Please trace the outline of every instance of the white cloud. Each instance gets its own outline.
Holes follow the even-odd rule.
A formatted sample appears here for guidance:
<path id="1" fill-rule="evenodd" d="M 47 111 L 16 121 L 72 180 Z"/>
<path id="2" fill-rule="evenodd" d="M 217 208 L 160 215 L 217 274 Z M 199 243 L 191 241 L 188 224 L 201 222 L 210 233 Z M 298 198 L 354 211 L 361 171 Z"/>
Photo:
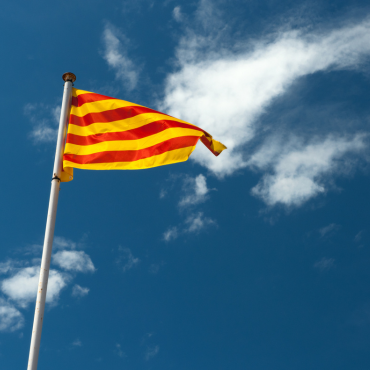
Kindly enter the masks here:
<path id="1" fill-rule="evenodd" d="M 16 265 L 18 265 L 18 261 L 8 260 L 5 262 L 1 262 L 0 265 L 0 274 L 7 274 L 13 271 L 14 271 Z"/>
<path id="2" fill-rule="evenodd" d="M 363 237 L 365 232 L 364 231 L 363 229 L 362 231 L 358 232 L 355 237 L 354 240 L 356 242 L 360 242 Z"/>
<path id="3" fill-rule="evenodd" d="M 309 33 L 305 30 L 277 32 L 261 40 L 233 43 L 232 38 L 222 34 L 222 28 L 212 16 L 212 8 L 209 2 L 203 1 L 197 15 L 206 15 L 200 27 L 191 27 L 180 42 L 177 51 L 177 62 L 179 68 L 168 76 L 165 88 L 165 97 L 159 109 L 170 114 L 200 126 L 229 148 L 216 158 L 211 155 L 208 150 L 200 144 L 190 158 L 222 177 L 247 166 L 246 153 L 250 150 L 247 146 L 255 136 L 260 127 L 259 119 L 276 97 L 282 96 L 300 78 L 317 72 L 359 68 L 361 64 L 370 54 L 370 22 L 369 18 L 330 31 Z M 285 183 L 279 182 L 276 186 L 291 188 L 299 193 L 298 198 L 302 199 L 312 193 L 317 194 L 324 191 L 323 187 L 307 178 L 303 178 L 299 185 L 291 179 L 286 179 Z"/>
<path id="4" fill-rule="evenodd" d="M 117 263 L 121 264 L 122 266 L 123 271 L 125 272 L 131 269 L 139 264 L 140 260 L 139 258 L 133 256 L 133 255 L 130 249 L 128 248 L 119 247 L 119 251 L 121 252 L 121 256 L 118 258 Z"/>
<path id="5" fill-rule="evenodd" d="M 340 226 L 335 224 L 336 223 L 332 223 L 318 230 L 320 234 L 322 238 L 323 237 L 329 234 L 331 234 L 336 231 L 340 229 Z"/>
<path id="6" fill-rule="evenodd" d="M 0 331 L 9 331 L 11 332 L 20 329 L 24 324 L 24 319 L 22 314 L 13 306 L 4 300 L 5 299 L 0 298 Z"/>
<path id="7" fill-rule="evenodd" d="M 121 345 L 118 342 L 116 345 L 116 352 L 118 356 L 122 358 L 127 357 L 125 353 L 122 349 Z"/>
<path id="8" fill-rule="evenodd" d="M 158 354 L 160 347 L 157 345 L 153 346 L 149 346 L 146 351 L 145 356 L 145 358 L 147 361 L 154 357 Z"/>
<path id="9" fill-rule="evenodd" d="M 39 277 L 39 267 L 34 266 L 20 269 L 15 275 L 2 281 L 1 286 L 2 292 L 8 296 L 11 300 L 15 302 L 21 307 L 26 307 L 31 302 L 36 302 L 37 289 Z M 60 292 L 67 284 L 69 280 L 69 276 L 61 273 L 55 270 L 50 270 L 48 284 L 46 303 L 55 304 L 59 297 Z"/>
<path id="10" fill-rule="evenodd" d="M 81 340 L 77 338 L 76 340 L 72 342 L 72 346 L 77 347 L 81 347 L 82 345 L 82 344 Z"/>
<path id="11" fill-rule="evenodd" d="M 182 11 L 181 13 L 181 8 L 180 6 L 176 6 L 173 10 L 173 15 L 174 19 L 178 22 L 181 22 L 183 18 Z"/>
<path id="12" fill-rule="evenodd" d="M 54 254 L 52 259 L 53 263 L 64 269 L 68 271 L 81 272 L 94 272 L 95 268 L 91 259 L 84 251 L 69 251 L 63 250 L 58 252 Z"/>
<path id="13" fill-rule="evenodd" d="M 83 297 L 85 296 L 89 293 L 90 289 L 86 287 L 81 287 L 80 285 L 76 284 L 75 284 L 72 290 L 72 296 L 77 297 Z"/>
<path id="14" fill-rule="evenodd" d="M 163 235 L 163 240 L 165 240 L 167 242 L 177 239 L 178 235 L 179 235 L 177 227 L 170 227 Z"/>
<path id="15" fill-rule="evenodd" d="M 55 236 L 53 242 L 53 249 L 76 249 L 78 245 L 76 242 L 74 242 L 71 240 L 64 237 L 59 236 Z"/>
<path id="16" fill-rule="evenodd" d="M 185 223 L 187 224 L 187 228 L 184 230 L 187 232 L 194 233 L 198 232 L 206 227 L 210 225 L 215 225 L 216 223 L 215 221 L 209 218 L 205 217 L 204 218 L 203 212 L 199 212 L 196 214 L 191 215 L 186 219 Z"/>
<path id="17" fill-rule="evenodd" d="M 186 195 L 180 200 L 179 205 L 181 207 L 198 204 L 204 202 L 207 198 L 209 190 L 206 183 L 206 179 L 204 175 L 200 174 L 194 178 L 188 177 L 185 179 L 183 188 Z"/>
<path id="18" fill-rule="evenodd" d="M 59 120 L 60 116 L 60 111 L 61 107 L 58 105 L 54 106 L 42 104 L 29 104 L 24 105 L 24 113 L 29 119 L 33 125 L 33 128 L 30 134 L 31 139 L 36 143 L 42 143 L 55 142 L 57 137 Z"/>
<path id="19" fill-rule="evenodd" d="M 107 22 L 103 34 L 104 50 L 103 57 L 111 68 L 115 71 L 116 78 L 122 82 L 127 90 L 133 90 L 136 86 L 138 82 L 139 70 L 133 61 L 128 57 L 127 50 L 129 43 L 129 41 L 126 36 L 122 34 L 119 30 Z"/>
<path id="20" fill-rule="evenodd" d="M 332 258 L 327 258 L 323 257 L 322 259 L 314 263 L 314 268 L 319 270 L 322 272 L 327 271 L 333 267 L 335 260 Z"/>
<path id="21" fill-rule="evenodd" d="M 250 167 L 251 166 L 267 172 L 260 181 L 252 190 L 252 194 L 263 199 L 266 204 L 270 206 L 278 204 L 282 204 L 286 206 L 298 206 L 315 196 L 326 191 L 327 176 L 331 176 L 335 173 L 346 173 L 349 169 L 351 162 L 349 158 L 346 162 L 344 155 L 358 152 L 365 148 L 364 136 L 358 135 L 352 139 L 346 138 L 338 138 L 330 137 L 323 141 L 315 141 L 305 144 L 296 138 L 290 142 L 278 143 L 267 143 L 257 152 L 252 157 L 249 162 Z"/>

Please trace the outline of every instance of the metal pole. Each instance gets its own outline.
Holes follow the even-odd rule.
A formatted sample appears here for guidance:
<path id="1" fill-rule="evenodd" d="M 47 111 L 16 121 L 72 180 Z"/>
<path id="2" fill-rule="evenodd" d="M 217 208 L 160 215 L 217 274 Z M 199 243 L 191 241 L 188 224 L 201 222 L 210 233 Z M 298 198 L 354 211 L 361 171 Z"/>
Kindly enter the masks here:
<path id="1" fill-rule="evenodd" d="M 37 368 L 42 328 L 47 289 L 52 248 L 57 208 L 60 185 L 60 178 L 62 170 L 62 159 L 65 143 L 66 130 L 69 118 L 71 104 L 72 90 L 72 85 L 76 78 L 74 74 L 70 72 L 63 74 L 63 80 L 65 81 L 58 134 L 53 174 L 47 219 L 42 258 L 38 288 L 34 320 L 31 341 L 28 365 L 28 370 L 36 370 Z"/>

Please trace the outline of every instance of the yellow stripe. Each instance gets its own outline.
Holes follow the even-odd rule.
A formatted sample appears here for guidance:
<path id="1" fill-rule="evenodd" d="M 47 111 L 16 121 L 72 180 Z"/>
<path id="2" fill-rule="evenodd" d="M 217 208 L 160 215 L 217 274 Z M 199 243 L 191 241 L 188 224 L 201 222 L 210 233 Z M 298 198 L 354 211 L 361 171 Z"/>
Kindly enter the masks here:
<path id="1" fill-rule="evenodd" d="M 137 128 L 156 121 L 163 120 L 168 120 L 189 124 L 186 122 L 163 114 L 157 113 L 144 113 L 133 117 L 122 120 L 105 123 L 94 123 L 88 126 L 83 127 L 71 124 L 69 124 L 68 133 L 69 133 L 81 136 L 87 136 L 95 134 L 99 134 L 111 132 L 118 132 L 125 131 Z"/>
<path id="2" fill-rule="evenodd" d="M 72 90 L 72 96 L 74 97 L 78 97 L 79 95 L 88 93 L 95 94 L 92 92 L 86 91 L 77 89 L 73 87 Z"/>
<path id="3" fill-rule="evenodd" d="M 181 128 L 171 128 L 150 136 L 135 140 L 106 141 L 95 144 L 83 146 L 67 143 L 65 147 L 65 154 L 87 155 L 101 152 L 110 151 L 139 150 L 144 149 L 174 138 L 186 136 L 194 136 L 199 137 L 203 135 L 203 133 L 196 130 Z"/>
<path id="4" fill-rule="evenodd" d="M 67 161 L 63 161 L 63 166 L 66 171 L 70 171 L 71 167 L 82 169 L 97 170 L 122 169 L 127 170 L 142 169 L 154 167 L 180 162 L 186 161 L 195 148 L 195 146 L 192 146 L 184 148 L 178 149 L 166 152 L 159 155 L 135 161 L 127 162 L 96 163 L 88 164 L 77 164 L 73 162 Z"/>
<path id="5" fill-rule="evenodd" d="M 90 113 L 98 113 L 109 110 L 130 106 L 140 106 L 140 105 L 129 102 L 123 100 L 113 99 L 109 99 L 107 100 L 103 100 L 95 102 L 86 103 L 79 107 L 71 106 L 71 114 L 76 115 L 74 116 L 82 117 Z"/>

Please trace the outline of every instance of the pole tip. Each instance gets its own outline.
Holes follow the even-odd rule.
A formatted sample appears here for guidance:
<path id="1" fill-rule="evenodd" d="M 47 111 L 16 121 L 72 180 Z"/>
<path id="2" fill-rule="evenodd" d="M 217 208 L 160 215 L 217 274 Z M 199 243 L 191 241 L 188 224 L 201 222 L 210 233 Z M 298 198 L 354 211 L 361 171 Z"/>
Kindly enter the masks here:
<path id="1" fill-rule="evenodd" d="M 65 72 L 67 73 L 64 73 L 62 77 L 65 82 L 70 81 L 73 83 L 76 81 L 76 77 L 75 74 L 74 74 L 70 72 Z"/>

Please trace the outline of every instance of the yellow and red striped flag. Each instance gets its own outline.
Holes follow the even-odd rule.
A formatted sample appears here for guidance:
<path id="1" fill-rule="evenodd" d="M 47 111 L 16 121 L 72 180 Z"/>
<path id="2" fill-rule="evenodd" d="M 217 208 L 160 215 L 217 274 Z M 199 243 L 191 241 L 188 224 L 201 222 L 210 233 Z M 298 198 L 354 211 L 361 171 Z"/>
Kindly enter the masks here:
<path id="1" fill-rule="evenodd" d="M 176 118 L 143 106 L 125 101 L 73 88 L 72 93 L 72 103 L 66 143 L 63 159 L 63 171 L 61 180 L 65 182 L 73 179 L 73 168 L 97 170 L 118 169 L 142 169 L 186 161 L 194 149 L 199 139 L 203 142 L 212 153 L 217 156 L 226 148 L 223 144 L 215 140 L 208 133 L 196 126 Z"/>

